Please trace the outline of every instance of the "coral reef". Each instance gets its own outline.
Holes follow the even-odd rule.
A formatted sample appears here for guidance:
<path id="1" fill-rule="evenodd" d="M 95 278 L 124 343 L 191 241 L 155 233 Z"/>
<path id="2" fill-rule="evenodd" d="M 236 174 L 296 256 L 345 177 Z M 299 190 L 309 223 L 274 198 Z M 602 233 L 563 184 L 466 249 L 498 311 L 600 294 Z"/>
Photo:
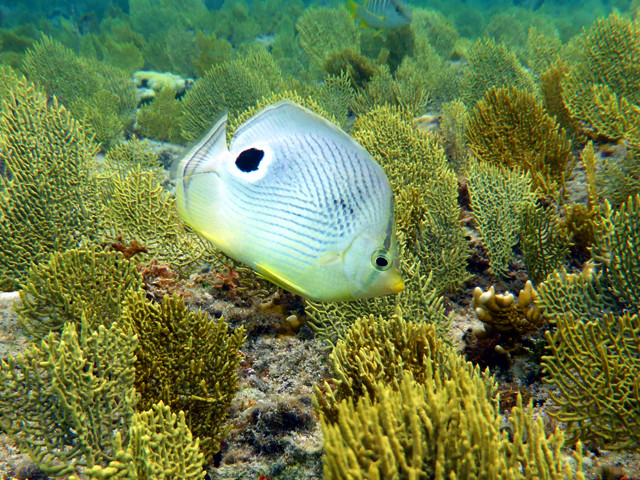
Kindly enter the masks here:
<path id="1" fill-rule="evenodd" d="M 237 367 L 241 359 L 239 349 L 245 340 L 244 329 L 241 327 L 230 333 L 224 320 L 211 320 L 205 313 L 189 311 L 182 298 L 176 295 L 164 297 L 161 304 L 152 303 L 146 300 L 143 292 L 132 292 L 125 301 L 121 320 L 124 325 L 130 326 L 137 337 L 135 386 L 141 397 L 138 409 L 148 409 L 153 404 L 162 401 L 174 410 L 186 412 L 187 425 L 195 436 L 199 437 L 201 447 L 207 458 L 219 451 L 221 442 L 230 428 L 223 425 L 232 398 L 237 389 Z"/>
<path id="2" fill-rule="evenodd" d="M 323 458 L 325 478 L 344 478 L 344 472 L 349 471 L 352 478 L 386 478 L 396 474 L 400 478 L 505 478 L 525 479 L 541 475 L 549 479 L 584 478 L 580 470 L 574 473 L 558 451 L 564 442 L 562 432 L 557 430 L 547 438 L 541 418 L 533 421 L 530 405 L 525 411 L 520 400 L 511 413 L 512 437 L 501 432 L 501 419 L 495 397 L 495 382 L 487 373 L 482 374 L 445 345 L 438 345 L 433 330 L 414 332 L 409 322 L 398 319 L 389 322 L 398 326 L 390 330 L 386 323 L 379 331 L 373 319 L 354 325 L 352 336 L 360 350 L 351 354 L 345 363 L 340 362 L 341 368 L 349 368 L 349 380 L 361 379 L 372 382 L 367 386 L 372 392 L 359 397 L 348 397 L 339 402 L 325 383 L 325 392 L 317 391 L 324 437 L 325 453 Z M 404 352 L 399 359 L 391 342 L 398 342 Z M 419 381 L 410 373 L 414 365 L 418 367 Z M 377 336 L 386 327 L 388 335 Z M 536 455 L 540 451 L 545 451 L 548 455 Z M 340 378 L 339 389 L 346 379 Z M 382 363 L 383 358 L 396 359 Z"/>
<path id="3" fill-rule="evenodd" d="M 535 201 L 535 195 L 532 188 L 530 176 L 517 170 L 510 170 L 473 159 L 469 161 L 467 172 L 467 187 L 469 192 L 470 202 L 481 238 L 481 242 L 486 249 L 492 271 L 497 274 L 504 276 L 509 270 L 509 265 L 514 257 L 513 248 L 519 243 L 522 224 L 522 213 L 528 207 L 533 205 Z"/>
<path id="4" fill-rule="evenodd" d="M 120 317 L 123 301 L 128 291 L 142 289 L 141 276 L 132 264 L 119 253 L 102 251 L 94 246 L 87 246 L 81 249 L 74 249 L 53 253 L 48 262 L 33 266 L 30 271 L 24 287 L 20 292 L 21 304 L 16 308 L 22 328 L 30 335 L 36 338 L 48 336 L 49 332 L 60 333 L 68 321 L 89 330 L 79 332 L 80 337 L 94 331 L 101 325 L 108 327 Z"/>
<path id="5" fill-rule="evenodd" d="M 162 141 L 168 141 L 176 143 L 180 142 L 180 132 L 178 124 L 178 119 L 180 115 L 181 102 L 175 98 L 175 92 L 170 88 L 164 88 L 157 94 L 152 102 L 141 106 L 136 117 L 135 131 L 144 137 Z"/>
<path id="6" fill-rule="evenodd" d="M 97 224 L 95 200 L 91 197 L 94 187 L 88 175 L 89 162 L 97 150 L 84 128 L 73 119 L 67 110 L 59 105 L 56 99 L 49 101 L 46 95 L 4 66 L 0 71 L 3 81 L 0 121 L 0 137 L 2 144 L 0 159 L 4 173 L 0 178 L 0 290 L 15 290 L 22 286 L 31 265 L 45 261 L 51 253 L 75 246 L 81 237 L 95 237 Z"/>
<path id="7" fill-rule="evenodd" d="M 469 108 L 475 107 L 475 102 L 483 98 L 487 90 L 492 87 L 497 89 L 511 87 L 521 90 L 535 96 L 537 95 L 537 87 L 533 77 L 530 72 L 526 71 L 515 55 L 505 45 L 496 43 L 493 39 L 478 39 L 468 53 L 469 66 L 464 71 L 464 78 L 462 88 L 463 100 Z"/>
<path id="8" fill-rule="evenodd" d="M 130 330 L 124 330 L 115 322 L 109 329 L 102 326 L 90 334 L 78 337 L 75 323 L 66 323 L 59 337 L 52 333 L 38 344 L 31 345 L 21 356 L 0 360 L 0 427 L 14 439 L 22 451 L 27 453 L 40 470 L 50 475 L 65 475 L 76 472 L 80 467 L 92 467 L 97 464 L 106 465 L 112 458 L 111 440 L 117 431 L 126 438 L 127 432 L 138 398 L 134 388 L 134 351 L 138 342 Z"/>
<path id="9" fill-rule="evenodd" d="M 405 250 L 416 254 L 425 269 L 432 272 L 434 285 L 438 293 L 458 288 L 467 277 L 466 264 L 469 253 L 467 244 L 459 221 L 460 209 L 457 203 L 457 182 L 455 174 L 449 165 L 442 149 L 433 137 L 413 127 L 410 118 L 399 109 L 387 107 L 379 107 L 357 119 L 352 132 L 353 137 L 378 160 L 389 176 L 396 202 L 396 206 L 399 243 L 406 242 Z M 408 195 L 409 191 L 416 195 Z"/>
<path id="10" fill-rule="evenodd" d="M 336 52 L 341 52 L 346 49 L 359 50 L 359 36 L 349 12 L 343 7 L 336 9 L 324 7 L 308 8 L 298 19 L 296 23 L 297 36 L 296 40 L 302 49 L 308 56 L 313 64 L 319 68 Z"/>
<path id="11" fill-rule="evenodd" d="M 610 118 L 603 116 L 598 104 L 598 91 L 604 88 L 623 101 L 631 105 L 640 103 L 640 68 L 637 59 L 640 54 L 640 23 L 613 13 L 610 17 L 598 19 L 591 28 L 576 39 L 570 69 L 562 81 L 564 100 L 572 116 L 582 123 L 583 128 L 594 128 L 597 134 L 616 139 L 620 137 L 620 130 Z"/>
<path id="12" fill-rule="evenodd" d="M 151 406 L 150 410 L 134 414 L 129 428 L 128 445 L 125 450 L 119 431 L 115 436 L 113 446 L 115 460 L 111 461 L 107 467 L 95 466 L 86 470 L 83 474 L 90 480 L 140 480 L 147 479 L 168 480 L 176 478 L 187 480 L 203 480 L 206 473 L 203 468 L 204 458 L 199 449 L 199 439 L 193 437 L 185 421 L 185 414 L 182 410 L 177 415 L 161 401 Z M 79 480 L 77 476 L 69 480 Z"/>
<path id="13" fill-rule="evenodd" d="M 569 249 L 569 236 L 566 225 L 562 223 L 556 209 L 552 206 L 544 206 L 538 203 L 534 204 L 528 203 L 522 211 L 521 230 L 521 244 L 526 268 L 530 279 L 536 284 L 545 280 L 550 273 L 564 265 Z"/>
<path id="14" fill-rule="evenodd" d="M 640 372 L 640 317 L 626 312 L 623 316 L 607 315 L 593 321 L 588 321 L 583 317 L 575 317 L 570 313 L 557 317 L 557 328 L 553 336 L 547 331 L 547 340 L 549 344 L 549 354 L 542 359 L 550 382 L 559 388 L 561 395 L 552 395 L 561 410 L 553 414 L 559 420 L 565 423 L 573 441 L 579 440 L 592 443 L 602 448 L 635 449 L 640 445 L 640 389 L 638 383 Z"/>
<path id="15" fill-rule="evenodd" d="M 467 131 L 467 139 L 470 150 L 480 159 L 508 167 L 519 166 L 531 174 L 533 185 L 547 195 L 554 199 L 563 194 L 566 179 L 573 167 L 570 144 L 563 129 L 547 114 L 539 101 L 531 93 L 513 88 L 491 88 L 472 112 Z"/>
<path id="16" fill-rule="evenodd" d="M 485 326 L 485 334 L 490 335 L 493 331 L 506 332 L 516 331 L 519 335 L 536 330 L 542 325 L 542 317 L 540 309 L 536 304 L 538 296 L 531 282 L 527 281 L 523 290 L 521 290 L 516 303 L 513 294 L 496 294 L 493 285 L 488 291 L 484 292 L 478 286 L 474 289 L 472 302 L 473 310 Z"/>
<path id="17" fill-rule="evenodd" d="M 182 102 L 181 114 L 179 120 L 182 138 L 186 141 L 192 141 L 199 137 L 226 109 L 232 117 L 254 105 L 262 97 L 267 95 L 278 88 L 277 84 L 282 81 L 279 69 L 268 54 L 259 54 L 215 65 L 205 74 L 185 96 Z"/>
<path id="18" fill-rule="evenodd" d="M 95 130 L 97 141 L 103 144 L 103 149 L 108 149 L 133 123 L 137 102 L 135 89 L 128 75 L 115 67 L 101 63 L 94 59 L 79 57 L 75 53 L 58 42 L 48 37 L 44 38 L 27 51 L 22 67 L 28 78 L 38 84 L 50 95 L 55 95 L 60 103 L 66 106 L 76 118 L 82 118 L 90 111 L 88 126 Z M 96 108 L 96 105 L 112 108 Z"/>
<path id="19" fill-rule="evenodd" d="M 183 275 L 189 273 L 203 261 L 207 259 L 217 264 L 219 256 L 210 244 L 190 230 L 182 223 L 174 206 L 175 200 L 172 194 L 163 187 L 164 175 L 157 158 L 147 143 L 134 140 L 122 144 L 107 155 L 101 169 L 96 176 L 101 189 L 97 194 L 102 198 L 101 213 L 104 228 L 103 235 L 108 242 L 124 241 L 129 243 L 136 242 L 145 249 L 135 260 L 150 260 L 155 258 L 161 263 L 170 265 L 174 270 Z"/>

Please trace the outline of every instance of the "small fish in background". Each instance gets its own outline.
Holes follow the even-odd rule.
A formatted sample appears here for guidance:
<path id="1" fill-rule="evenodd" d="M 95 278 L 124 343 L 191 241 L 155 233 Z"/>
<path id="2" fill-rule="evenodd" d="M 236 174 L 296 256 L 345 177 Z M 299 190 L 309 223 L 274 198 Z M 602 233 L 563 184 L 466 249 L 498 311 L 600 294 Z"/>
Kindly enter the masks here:
<path id="1" fill-rule="evenodd" d="M 362 26 L 379 29 L 390 28 L 399 28 L 410 24 L 412 19 L 411 14 L 407 6 L 400 0 L 365 0 L 364 5 L 359 5 L 353 0 L 347 0 L 347 8 L 355 19 L 359 20 Z"/>
<path id="2" fill-rule="evenodd" d="M 231 257 L 244 263 L 272 282 L 291 292 L 319 301 L 341 301 L 397 293 L 405 287 L 399 273 L 392 194 L 385 172 L 364 149 L 337 126 L 307 109 L 285 100 L 265 108 L 239 127 L 227 148 L 226 139 L 227 116 L 223 116 L 174 168 L 178 209 L 185 222 Z"/>

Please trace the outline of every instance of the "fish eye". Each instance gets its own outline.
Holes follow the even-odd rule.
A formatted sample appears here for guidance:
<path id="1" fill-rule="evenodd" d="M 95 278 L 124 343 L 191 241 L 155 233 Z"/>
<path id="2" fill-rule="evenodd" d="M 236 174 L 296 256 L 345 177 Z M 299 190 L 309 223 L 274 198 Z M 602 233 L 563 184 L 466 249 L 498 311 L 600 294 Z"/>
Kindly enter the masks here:
<path id="1" fill-rule="evenodd" d="M 264 156 L 264 151 L 254 148 L 250 148 L 240 153 L 236 159 L 235 163 L 238 169 L 244 172 L 249 172 L 257 170 L 261 160 Z"/>
<path id="2" fill-rule="evenodd" d="M 390 268 L 392 263 L 389 254 L 387 250 L 381 248 L 376 250 L 372 255 L 372 264 L 376 270 L 380 271 L 384 271 Z"/>

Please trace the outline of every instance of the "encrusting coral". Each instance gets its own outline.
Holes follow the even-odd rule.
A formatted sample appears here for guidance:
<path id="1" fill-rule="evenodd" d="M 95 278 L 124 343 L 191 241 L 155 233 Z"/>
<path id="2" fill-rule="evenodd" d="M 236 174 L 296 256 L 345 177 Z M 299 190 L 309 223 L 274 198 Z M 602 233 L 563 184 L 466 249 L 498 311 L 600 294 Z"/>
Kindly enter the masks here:
<path id="1" fill-rule="evenodd" d="M 564 195 L 565 184 L 573 166 L 570 144 L 563 129 L 545 111 L 541 103 L 529 92 L 512 88 L 490 88 L 472 112 L 467 131 L 467 140 L 470 150 L 481 160 L 509 167 L 519 166 L 531 174 L 534 186 L 553 199 L 561 200 L 558 196 Z"/>
<path id="2" fill-rule="evenodd" d="M 221 319 L 215 320 L 200 312 L 191 312 L 179 296 L 164 296 L 161 305 L 147 301 L 143 292 L 132 292 L 125 301 L 121 320 L 122 324 L 131 327 L 137 337 L 135 386 L 141 397 L 138 409 L 146 409 L 158 401 L 162 401 L 176 411 L 184 410 L 187 424 L 195 436 L 200 438 L 200 445 L 207 458 L 219 451 L 221 442 L 229 428 L 223 425 L 230 404 L 237 387 L 237 367 L 241 359 L 239 349 L 245 340 L 244 327 L 229 333 L 227 324 Z"/>
<path id="3" fill-rule="evenodd" d="M 73 119 L 67 110 L 7 67 L 0 69 L 1 85 L 0 137 L 2 144 L 0 159 L 5 173 L 0 178 L 0 290 L 13 290 L 22 286 L 31 265 L 45 261 L 51 253 L 75 246 L 81 237 L 95 237 L 97 222 L 95 200 L 90 197 L 95 188 L 88 173 L 89 162 L 98 149 L 81 125 Z"/>
<path id="4" fill-rule="evenodd" d="M 38 344 L 31 345 L 23 354 L 0 361 L 0 426 L 18 445 L 21 451 L 28 454 L 39 469 L 50 475 L 66 475 L 77 472 L 79 468 L 106 464 L 113 459 L 112 438 L 117 431 L 126 438 L 128 429 L 138 398 L 134 388 L 134 353 L 137 343 L 136 335 L 115 323 L 109 329 L 101 325 L 94 331 L 79 338 L 75 323 L 67 323 L 58 337 L 52 333 Z"/>

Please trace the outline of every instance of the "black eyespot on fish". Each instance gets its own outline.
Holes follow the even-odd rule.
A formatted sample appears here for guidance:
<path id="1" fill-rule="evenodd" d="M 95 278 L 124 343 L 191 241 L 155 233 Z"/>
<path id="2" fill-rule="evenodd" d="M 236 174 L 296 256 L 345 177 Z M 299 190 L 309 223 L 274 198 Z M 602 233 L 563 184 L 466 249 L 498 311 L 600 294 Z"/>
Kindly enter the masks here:
<path id="1" fill-rule="evenodd" d="M 249 172 L 257 170 L 261 160 L 264 156 L 264 152 L 265 151 L 253 148 L 250 148 L 240 153 L 236 159 L 235 163 L 238 169 L 244 172 Z"/>

